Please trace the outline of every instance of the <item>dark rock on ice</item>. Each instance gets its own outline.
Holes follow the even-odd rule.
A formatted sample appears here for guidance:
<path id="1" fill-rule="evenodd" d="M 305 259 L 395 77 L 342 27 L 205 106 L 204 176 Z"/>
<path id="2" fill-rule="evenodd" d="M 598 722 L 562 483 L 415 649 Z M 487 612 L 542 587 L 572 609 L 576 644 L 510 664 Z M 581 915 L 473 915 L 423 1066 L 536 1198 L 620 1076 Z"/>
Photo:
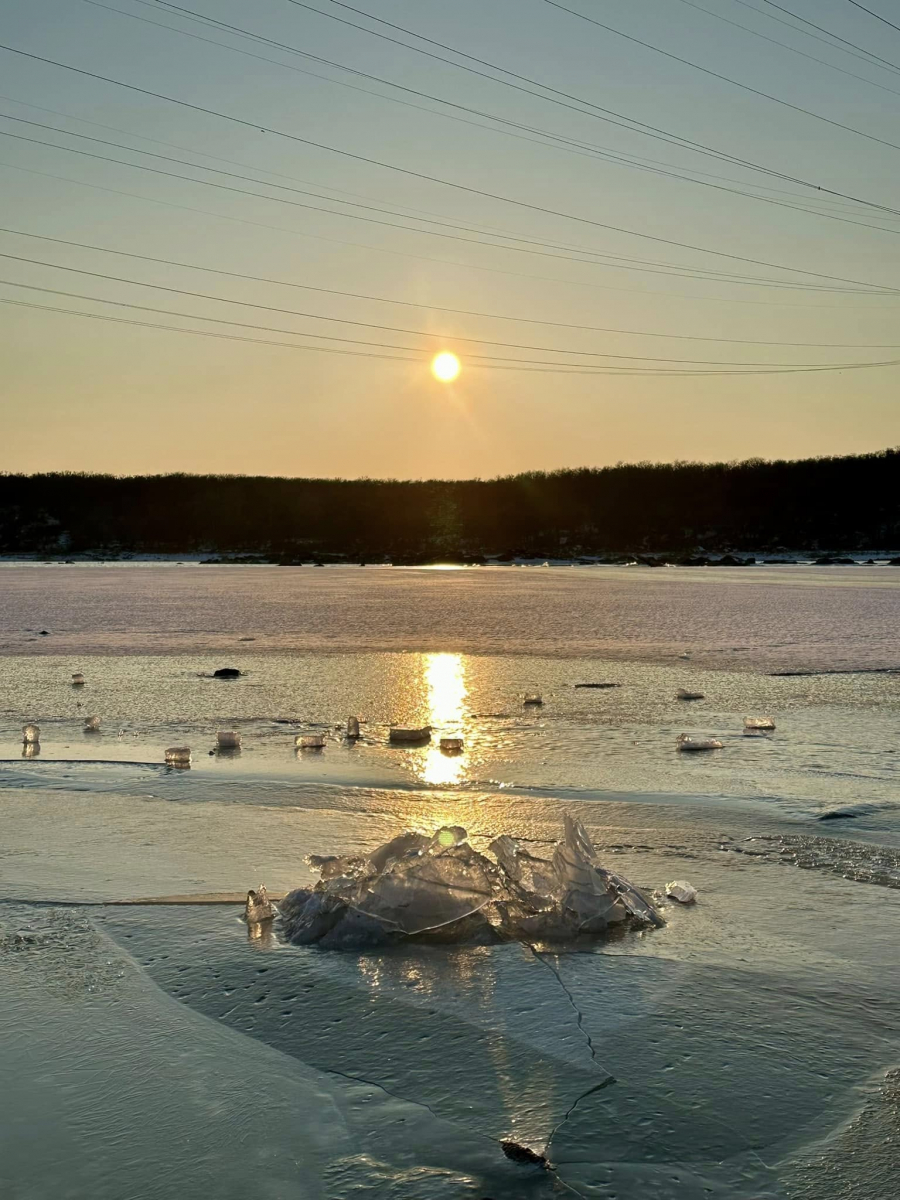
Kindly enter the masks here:
<path id="1" fill-rule="evenodd" d="M 213 676 L 216 678 L 233 678 L 240 677 L 242 673 L 239 669 L 230 667 L 220 668 L 214 671 Z"/>
<path id="2" fill-rule="evenodd" d="M 544 1168 L 549 1168 L 548 1158 L 543 1154 L 535 1151 L 511 1139 L 504 1139 L 499 1143 L 503 1152 L 509 1159 L 520 1163 L 540 1166 Z"/>
<path id="3" fill-rule="evenodd" d="M 839 808 L 828 810 L 820 814 L 817 818 L 818 821 L 827 821 L 847 819 L 853 819 L 865 815 L 871 811 L 869 807 L 864 805 L 858 805 L 856 806 Z"/>
<path id="4" fill-rule="evenodd" d="M 622 687 L 621 683 L 615 682 L 586 682 L 573 684 L 575 688 L 586 689 L 608 689 Z"/>

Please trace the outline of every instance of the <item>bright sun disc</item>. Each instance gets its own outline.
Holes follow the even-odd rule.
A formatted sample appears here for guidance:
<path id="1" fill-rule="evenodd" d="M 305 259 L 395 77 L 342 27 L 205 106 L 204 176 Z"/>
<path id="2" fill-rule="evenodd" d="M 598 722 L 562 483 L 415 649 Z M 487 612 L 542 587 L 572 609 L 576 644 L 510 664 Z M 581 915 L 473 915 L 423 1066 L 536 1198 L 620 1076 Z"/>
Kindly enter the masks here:
<path id="1" fill-rule="evenodd" d="M 451 382 L 457 378 L 460 372 L 460 362 L 455 354 L 448 352 L 441 352 L 434 357 L 431 366 L 432 373 L 436 379 L 442 382 Z"/>

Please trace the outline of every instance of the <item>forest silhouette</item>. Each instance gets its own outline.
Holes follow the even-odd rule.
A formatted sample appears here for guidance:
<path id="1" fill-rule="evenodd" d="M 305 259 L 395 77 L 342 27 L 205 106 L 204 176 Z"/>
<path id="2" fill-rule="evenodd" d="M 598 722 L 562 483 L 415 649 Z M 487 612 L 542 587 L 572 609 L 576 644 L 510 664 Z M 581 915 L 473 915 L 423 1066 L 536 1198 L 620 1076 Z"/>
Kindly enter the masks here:
<path id="1" fill-rule="evenodd" d="M 900 548 L 900 448 L 862 455 L 801 460 L 655 464 L 644 463 L 521 474 L 494 479 L 416 481 L 179 474 L 119 477 L 97 473 L 0 474 L 0 553 L 54 556 L 98 552 L 259 556 L 275 562 L 375 562 L 480 561 L 484 559 L 661 556 L 684 561 L 723 553 L 844 552 Z"/>

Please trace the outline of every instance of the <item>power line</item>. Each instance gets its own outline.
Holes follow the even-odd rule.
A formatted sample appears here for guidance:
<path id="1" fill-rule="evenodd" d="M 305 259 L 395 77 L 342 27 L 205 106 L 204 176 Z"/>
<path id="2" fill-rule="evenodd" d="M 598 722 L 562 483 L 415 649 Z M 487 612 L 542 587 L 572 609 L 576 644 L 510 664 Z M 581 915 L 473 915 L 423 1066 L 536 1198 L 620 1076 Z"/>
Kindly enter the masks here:
<path id="1" fill-rule="evenodd" d="M 188 334 L 268 345 L 280 345 L 290 348 L 335 355 L 386 359 L 394 361 L 419 362 L 417 358 L 315 346 L 307 346 L 297 343 L 284 343 L 244 337 L 206 330 L 194 330 L 114 317 L 110 315 L 36 304 L 4 297 L 0 297 L 0 303 L 26 308 L 82 317 L 119 324 L 161 329 Z"/>
<path id="2" fill-rule="evenodd" d="M 595 358 L 649 362 L 684 363 L 689 365 L 740 366 L 756 365 L 791 366 L 799 364 L 749 364 L 730 361 L 708 360 L 695 360 L 639 355 L 629 355 L 508 342 L 426 330 L 405 328 L 319 314 L 167 286 L 41 260 L 0 251 L 0 257 L 12 261 L 64 271 L 106 281 L 147 288 L 172 294 L 244 307 L 307 319 L 432 339 L 445 342 L 464 342 L 490 347 Z M 305 336 L 324 337 L 328 335 L 305 333 Z M 413 347 L 395 347 L 409 350 Z M 341 338 L 328 340 L 346 340 Z"/>
<path id="3" fill-rule="evenodd" d="M 900 91 L 829 62 L 767 35 L 690 0 L 680 0 L 680 2 L 695 10 L 745 32 L 770 44 L 778 46 L 792 53 L 849 77 L 861 81 L 881 90 L 900 97 Z M 84 0 L 89 3 L 95 3 L 97 0 Z M 752 11 L 759 11 L 753 7 Z"/>
<path id="4" fill-rule="evenodd" d="M 758 8 L 746 0 L 734 0 L 732 1 L 753 12 L 785 27 L 793 32 L 821 43 L 859 60 L 871 67 L 900 74 L 900 68 L 879 59 L 861 48 L 852 49 L 853 44 L 848 42 L 838 45 L 832 39 L 837 36 L 829 34 L 825 37 L 798 26 L 772 13 Z M 796 16 L 794 20 L 804 20 Z"/>
<path id="5" fill-rule="evenodd" d="M 771 176 L 828 195 L 878 209 L 885 209 L 884 205 L 832 189 L 714 148 L 622 114 L 469 54 L 344 4 L 339 5 L 377 22 L 444 49 L 460 57 L 482 65 L 544 90 L 538 92 L 428 51 L 296 0 L 287 0 L 296 6 L 419 54 L 510 88 L 619 127 L 633 133 L 639 133 L 673 146 Z M 215 18 L 208 17 L 165 0 L 135 0 L 142 4 L 152 4 L 180 14 L 194 20 L 288 49 L 285 45 L 239 29 Z M 576 107 L 567 101 L 571 101 L 587 107 Z"/>
<path id="6" fill-rule="evenodd" d="M 197 163 L 64 129 L 51 124 L 34 121 L 0 112 L 0 118 L 56 132 L 64 135 L 147 156 L 195 169 L 199 169 L 221 175 L 327 201 L 398 217 L 408 220 L 413 219 L 455 230 L 502 238 L 506 240 L 553 249 L 575 250 L 580 253 L 619 258 L 591 248 L 542 241 L 491 227 L 482 228 L 458 224 L 441 219 L 438 214 L 419 216 L 373 204 L 367 204 L 273 182 Z M 83 153 L 75 148 L 24 138 L 37 144 L 73 153 Z M 301 206 L 351 219 L 362 219 L 353 214 L 312 206 Z M 142 165 L 104 157 L 102 161 L 108 161 L 138 169 L 149 169 Z M 181 176 L 173 177 L 208 185 L 208 181 Z M 277 200 L 257 193 L 245 193 L 258 198 Z M 415 232 L 428 233 L 432 232 L 411 227 Z M 2 136 L 13 136 L 4 131 L 0 130 Z M 404 226 L 390 226 L 398 228 L 408 228 Z M 632 260 L 639 263 L 646 260 Z"/>
<path id="7" fill-rule="evenodd" d="M 397 223 L 323 207 L 278 196 L 272 196 L 205 179 L 198 179 L 143 164 L 130 162 L 94 152 L 57 144 L 0 129 L 1 136 L 98 160 L 237 194 L 348 219 L 465 243 L 610 269 L 617 269 L 675 277 L 722 282 L 744 286 L 766 286 L 790 290 L 860 292 L 859 288 L 835 288 L 820 284 L 798 284 L 756 276 L 741 276 L 728 272 L 718 272 L 708 268 L 681 267 L 677 264 L 663 263 L 610 254 L 588 248 L 572 247 L 565 244 L 546 243 L 520 235 L 494 233 L 490 236 L 507 238 L 506 244 Z M 56 129 L 55 131 L 109 145 L 119 145 L 84 135 Z M 198 164 L 186 163 L 193 168 L 230 175 L 234 174 Z M 138 154 L 153 153 L 153 157 L 169 159 L 165 156 L 127 146 L 122 148 Z M 580 253 L 593 256 L 586 258 L 573 254 L 554 252 L 554 248 L 561 250 L 574 249 Z M 894 290 L 872 285 L 876 294 L 892 294 Z M 292 191 L 300 190 L 258 180 L 251 181 Z M 411 218 L 421 220 L 449 226 L 447 222 L 436 222 L 430 218 Z M 526 244 L 520 246 L 511 244 L 513 239 Z M 342 204 L 351 205 L 357 202 L 338 200 Z M 23 121 L 22 117 L 9 119 Z M 482 233 L 477 228 L 471 232 Z"/>
<path id="8" fill-rule="evenodd" d="M 301 208 L 397 229 L 523 253 L 533 254 L 594 265 L 690 278 L 697 278 L 755 286 L 762 284 L 783 288 L 806 290 L 835 290 L 818 285 L 795 285 L 784 281 L 755 276 L 739 276 L 732 272 L 720 272 L 707 268 L 683 267 L 677 264 L 613 254 L 588 247 L 563 243 L 548 242 L 493 227 L 482 228 L 456 224 L 433 216 L 415 215 L 374 204 L 365 204 L 240 174 L 64 129 L 57 126 L 0 112 L 0 118 L 180 165 L 318 199 L 398 217 L 405 221 L 416 220 L 448 229 L 477 234 L 479 238 L 474 239 L 396 223 L 259 193 L 162 170 L 104 155 L 0 130 L 2 136 L 139 170 Z M 835 220 L 866 227 L 896 236 L 900 231 L 827 214 L 816 214 Z M 480 238 L 502 238 L 505 243 L 519 242 L 522 246 L 480 240 Z M 547 252 L 574 251 L 576 256 Z M 582 259 L 576 255 L 591 255 Z"/>
<path id="9" fill-rule="evenodd" d="M 239 54 L 278 66 L 392 103 L 471 126 L 486 131 L 573 153 L 585 154 L 588 150 L 597 155 L 630 165 L 628 158 L 604 147 L 597 147 L 545 130 L 527 125 L 423 92 L 296 48 L 281 42 L 214 19 L 190 15 L 191 10 L 179 9 L 179 13 L 187 19 L 226 30 L 236 36 L 263 43 L 394 89 L 494 121 L 510 128 L 501 129 L 433 109 L 310 71 L 212 39 L 102 3 L 98 0 L 82 0 L 87 4 Z M 541 135 L 530 138 L 522 133 L 513 133 L 514 128 Z M 134 0 L 151 5 L 151 0 Z M 541 140 L 548 137 L 555 145 Z"/>
<path id="10" fill-rule="evenodd" d="M 869 15 L 893 29 L 900 32 L 900 26 L 877 13 L 855 0 L 846 0 L 855 7 L 865 12 Z"/>
<path id="11" fill-rule="evenodd" d="M 472 114 L 497 123 L 507 128 L 497 128 L 450 113 L 440 111 L 365 88 L 315 72 L 307 71 L 290 64 L 212 39 L 203 37 L 195 33 L 116 8 L 96 0 L 82 0 L 87 4 L 111 12 L 235 53 L 268 63 L 357 92 L 435 116 L 465 124 L 491 133 L 498 134 L 581 157 L 592 157 L 624 167 L 647 172 L 742 196 L 762 202 L 793 209 L 815 215 L 884 231 L 884 227 L 851 220 L 799 204 L 791 204 L 744 190 L 739 181 L 692 169 L 694 174 L 686 174 L 684 169 L 678 169 L 672 164 L 619 153 L 610 148 L 563 136 L 541 128 L 510 120 L 499 115 L 444 99 L 350 67 L 345 64 L 306 52 L 282 42 L 216 21 L 214 25 L 225 29 L 235 36 L 263 42 L 290 53 L 322 63 L 334 68 L 431 101 L 438 104 Z M 799 201 L 801 197 L 794 192 L 763 187 L 763 190 L 775 191 Z M 738 185 L 734 188 L 718 186 L 707 181 L 716 179 Z M 884 206 L 874 206 L 880 211 L 900 215 L 900 210 L 891 210 Z M 197 20 L 202 26 L 212 22 L 212 17 L 202 21 L 192 16 L 186 16 L 190 20 Z M 151 4 L 151 0 L 135 0 L 136 3 Z M 179 9 L 183 16 L 191 10 Z M 764 185 L 753 184 L 749 186 L 760 187 Z M 698 179 L 695 174 L 707 177 Z"/>
<path id="12" fill-rule="evenodd" d="M 719 304 L 725 303 L 768 307 L 780 307 L 841 311 L 859 311 L 862 306 L 812 304 L 794 301 L 766 300 L 717 296 L 711 297 L 624 287 L 592 281 L 565 279 L 489 266 L 482 263 L 468 263 L 346 240 L 235 216 L 85 181 L 11 163 L 0 162 L 0 167 L 38 176 L 113 195 L 139 200 L 156 205 L 270 231 L 402 258 L 523 279 L 633 295 L 648 295 Z M 858 291 L 850 294 L 885 296 L 883 291 L 871 293 Z"/>
<path id="13" fill-rule="evenodd" d="M 322 143 L 173 97 L 0 43 L 1 50 L 103 82 L 171 103 L 248 128 L 258 129 L 300 144 L 309 146 L 410 177 L 449 187 L 455 190 L 613 232 L 731 260 L 812 277 L 864 287 L 884 288 L 878 285 L 843 277 L 834 276 L 747 257 L 637 231 L 494 193 L 393 164 Z"/>
<path id="14" fill-rule="evenodd" d="M 805 367 L 736 369 L 721 371 L 683 371 L 641 368 L 585 368 L 560 366 L 542 367 L 507 365 L 477 362 L 470 365 L 478 369 L 499 370 L 518 370 L 528 373 L 544 373 L 560 375 L 608 375 L 702 377 L 706 376 L 815 373 L 900 366 L 900 360 L 889 360 L 871 363 Z M 128 325 L 257 344 L 282 346 L 290 349 L 359 357 L 390 359 L 396 361 L 421 362 L 421 359 L 378 353 L 306 345 L 294 342 L 279 342 L 268 339 L 259 339 L 207 330 L 195 330 L 115 317 L 109 315 L 42 305 L 0 297 L 0 303 Z M 97 298 L 100 302 L 123 307 L 139 307 Z M 170 313 L 187 319 L 212 320 L 187 314 Z M 247 328 L 265 330 L 260 326 L 246 325 Z M 164 313 L 168 310 L 148 310 Z M 233 325 L 238 323 L 218 321 Z M 51 289 L 33 289 L 47 291 Z"/>
<path id="15" fill-rule="evenodd" d="M 866 344 L 830 342 L 822 343 L 774 341 L 767 340 L 726 338 L 711 336 L 675 334 L 644 330 L 633 330 L 585 325 L 538 318 L 518 317 L 506 314 L 456 308 L 448 306 L 320 287 L 294 281 L 259 276 L 153 256 L 8 228 L 0 226 L 0 233 L 4 233 L 107 254 L 254 282 L 270 284 L 347 298 L 501 321 L 542 325 L 576 331 L 680 340 L 791 348 L 852 349 L 900 349 L 898 344 Z M 456 337 L 460 335 L 442 335 Z"/>
<path id="16" fill-rule="evenodd" d="M 626 40 L 744 91 L 782 106 L 788 109 L 881 145 L 900 151 L 900 145 L 792 103 L 689 60 L 615 28 L 564 5 L 555 0 L 543 0 L 550 6 Z"/>
<path id="17" fill-rule="evenodd" d="M 886 67 L 894 71 L 900 71 L 898 65 L 889 61 L 822 27 L 802 17 L 772 0 L 762 0 L 768 5 L 804 24 L 853 49 L 861 52 Z"/>

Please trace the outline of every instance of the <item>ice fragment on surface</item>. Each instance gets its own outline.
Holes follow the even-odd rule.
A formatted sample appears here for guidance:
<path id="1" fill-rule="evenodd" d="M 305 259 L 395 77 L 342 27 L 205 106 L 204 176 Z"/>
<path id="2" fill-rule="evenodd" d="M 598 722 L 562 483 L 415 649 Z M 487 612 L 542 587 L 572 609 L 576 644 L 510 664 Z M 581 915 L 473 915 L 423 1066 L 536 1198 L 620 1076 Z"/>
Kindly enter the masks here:
<path id="1" fill-rule="evenodd" d="M 431 740 L 431 726 L 417 727 L 409 727 L 391 726 L 389 732 L 389 742 L 397 744 L 422 744 Z"/>
<path id="2" fill-rule="evenodd" d="M 83 674 L 79 672 L 72 674 L 72 686 L 79 687 L 85 685 L 85 678 Z"/>
<path id="3" fill-rule="evenodd" d="M 680 751 L 701 751 L 719 749 L 723 747 L 722 741 L 711 737 L 705 737 L 697 735 L 690 735 L 683 732 L 677 740 L 677 749 Z"/>
<path id="4" fill-rule="evenodd" d="M 93 715 L 85 718 L 84 723 L 84 732 L 88 733 L 93 732 L 99 732 L 101 727 L 100 716 Z"/>
<path id="5" fill-rule="evenodd" d="M 676 695 L 677 699 L 686 701 L 701 700 L 705 698 L 704 694 L 702 692 L 687 690 L 689 689 L 678 689 Z"/>
<path id="6" fill-rule="evenodd" d="M 354 716 L 348 717 L 346 735 L 348 739 L 353 740 L 360 738 L 360 726 L 358 718 Z"/>
<path id="7" fill-rule="evenodd" d="M 296 748 L 301 749 L 321 749 L 325 747 L 326 740 L 323 734 L 301 734 L 296 736 L 295 741 Z"/>
<path id="8" fill-rule="evenodd" d="M 443 736 L 440 740 L 440 750 L 446 754 L 456 754 L 461 752 L 464 748 L 464 742 L 462 737 L 458 736 Z"/>
<path id="9" fill-rule="evenodd" d="M 30 744 L 38 743 L 40 739 L 40 727 L 33 723 L 28 723 L 22 727 L 23 743 Z"/>
<path id="10" fill-rule="evenodd" d="M 698 890 L 686 881 L 681 880 L 671 882 L 666 885 L 666 895 L 682 904 L 691 904 L 696 902 L 698 895 Z"/>
<path id="11" fill-rule="evenodd" d="M 538 692 L 528 692 L 524 694 L 523 703 L 524 705 L 535 706 L 539 706 L 543 704 L 542 694 Z"/>
<path id="12" fill-rule="evenodd" d="M 241 734 L 233 730 L 217 730 L 216 740 L 217 748 L 221 750 L 226 750 L 239 749 L 241 746 Z"/>
<path id="13" fill-rule="evenodd" d="M 189 747 L 172 747 L 165 750 L 165 764 L 178 767 L 189 767 L 191 763 L 191 751 Z"/>
<path id="14" fill-rule="evenodd" d="M 774 720 L 769 717 L 744 717 L 744 728 L 745 732 L 768 731 L 773 731 L 776 727 Z"/>
<path id="15" fill-rule="evenodd" d="M 269 898 L 265 885 L 261 884 L 257 890 L 250 889 L 247 894 L 245 913 L 245 918 L 248 925 L 258 924 L 263 921 L 270 920 L 276 916 L 275 906 Z"/>
<path id="16" fill-rule="evenodd" d="M 490 848 L 493 859 L 470 846 L 465 828 L 445 825 L 432 835 L 405 832 L 366 856 L 310 856 L 306 861 L 322 875 L 314 889 L 295 890 L 280 906 L 285 934 L 291 942 L 328 947 L 375 945 L 408 937 L 449 942 L 471 941 L 560 940 L 602 933 L 613 925 L 662 925 L 662 919 L 648 899 L 628 881 L 600 866 L 583 825 L 566 817 L 564 840 L 556 846 L 550 858 L 539 858 L 505 835 L 495 839 Z"/>

